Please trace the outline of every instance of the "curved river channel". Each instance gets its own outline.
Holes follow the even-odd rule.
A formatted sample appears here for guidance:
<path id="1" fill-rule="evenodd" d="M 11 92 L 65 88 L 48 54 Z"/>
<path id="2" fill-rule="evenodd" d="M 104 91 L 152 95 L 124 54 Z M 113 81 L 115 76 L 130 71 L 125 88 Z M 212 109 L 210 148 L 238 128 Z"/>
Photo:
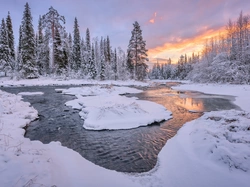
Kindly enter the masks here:
<path id="1" fill-rule="evenodd" d="M 145 172 L 151 170 L 155 165 L 157 161 L 157 155 L 165 144 L 167 140 L 174 136 L 184 123 L 200 117 L 204 111 L 212 111 L 232 109 L 241 109 L 232 103 L 234 97 L 213 95 L 209 95 L 197 92 L 171 90 L 170 83 L 169 84 L 150 88 L 145 88 L 143 93 L 137 94 L 128 94 L 127 97 L 135 96 L 143 100 L 149 100 L 161 104 L 173 113 L 173 118 L 160 124 L 156 123 L 146 127 L 140 127 L 135 129 L 125 130 L 113 130 L 93 131 L 87 130 L 82 127 L 83 122 L 79 115 L 79 111 L 66 106 L 64 103 L 76 97 L 54 92 L 56 88 L 66 88 L 74 86 L 44 86 L 22 87 L 6 87 L 1 89 L 8 92 L 16 94 L 20 92 L 43 92 L 45 95 L 27 96 L 23 96 L 24 101 L 30 102 L 33 107 L 39 112 L 39 119 L 31 123 L 28 127 L 25 136 L 33 140 L 39 140 L 44 143 L 48 143 L 52 141 L 60 141 L 62 145 L 71 148 L 79 153 L 88 160 L 96 164 L 105 168 L 123 172 Z"/>

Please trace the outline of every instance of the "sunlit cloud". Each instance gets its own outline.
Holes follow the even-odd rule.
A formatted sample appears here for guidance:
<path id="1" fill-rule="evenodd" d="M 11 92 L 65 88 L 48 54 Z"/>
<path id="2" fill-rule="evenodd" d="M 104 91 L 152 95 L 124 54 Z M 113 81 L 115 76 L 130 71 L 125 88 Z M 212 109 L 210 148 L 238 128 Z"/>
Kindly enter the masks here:
<path id="1" fill-rule="evenodd" d="M 154 16 L 153 18 L 148 21 L 153 24 L 154 24 L 157 16 L 157 11 L 156 13 L 155 11 Z"/>
<path id="2" fill-rule="evenodd" d="M 169 41 L 158 47 L 149 49 L 148 54 L 150 59 L 159 58 L 161 58 L 166 59 L 171 58 L 174 63 L 177 61 L 180 56 L 180 55 L 185 54 L 190 55 L 194 52 L 195 53 L 201 53 L 203 47 L 206 40 L 212 37 L 216 37 L 220 34 L 225 34 L 226 32 L 225 27 L 223 27 L 215 29 L 211 29 L 207 30 L 206 28 L 208 27 L 204 26 L 197 30 L 200 34 L 190 38 L 186 38 L 174 37 L 170 38 Z"/>

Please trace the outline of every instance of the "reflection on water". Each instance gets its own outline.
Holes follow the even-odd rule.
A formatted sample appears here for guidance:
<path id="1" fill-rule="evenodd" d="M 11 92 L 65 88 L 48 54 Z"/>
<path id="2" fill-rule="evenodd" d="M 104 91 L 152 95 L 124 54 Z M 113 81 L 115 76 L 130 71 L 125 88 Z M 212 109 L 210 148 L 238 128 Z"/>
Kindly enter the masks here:
<path id="1" fill-rule="evenodd" d="M 109 169 L 125 172 L 143 172 L 148 171 L 154 167 L 157 160 L 157 156 L 159 152 L 165 144 L 167 140 L 174 136 L 179 129 L 186 122 L 197 118 L 203 114 L 189 112 L 189 110 L 194 110 L 205 111 L 237 108 L 237 106 L 233 105 L 228 98 L 209 95 L 205 95 L 201 93 L 195 92 L 176 91 L 164 86 L 153 88 L 149 88 L 141 94 L 130 94 L 127 96 L 135 96 L 140 99 L 152 101 L 161 104 L 173 113 L 173 119 L 167 121 L 160 124 L 156 123 L 150 126 L 127 130 L 103 131 L 93 131 L 85 130 L 82 126 L 83 122 L 79 116 L 78 111 L 64 105 L 65 101 L 66 102 L 75 98 L 73 96 L 63 95 L 55 92 L 55 88 L 63 88 L 61 87 L 46 86 L 42 87 L 0 88 L 12 93 L 16 93 L 26 91 L 37 91 L 44 92 L 44 95 L 36 96 L 23 96 L 25 101 L 30 102 L 39 113 L 39 120 L 35 121 L 28 127 L 26 136 L 32 140 L 39 140 L 44 143 L 48 143 L 52 141 L 60 141 L 64 145 L 80 153 L 83 157 L 96 164 Z"/>
<path id="2" fill-rule="evenodd" d="M 199 99 L 189 98 L 178 98 L 180 99 L 176 99 L 175 104 L 179 105 L 180 106 L 185 108 L 190 111 L 194 111 L 201 112 L 205 111 L 205 106 L 204 108 L 203 100 Z"/>

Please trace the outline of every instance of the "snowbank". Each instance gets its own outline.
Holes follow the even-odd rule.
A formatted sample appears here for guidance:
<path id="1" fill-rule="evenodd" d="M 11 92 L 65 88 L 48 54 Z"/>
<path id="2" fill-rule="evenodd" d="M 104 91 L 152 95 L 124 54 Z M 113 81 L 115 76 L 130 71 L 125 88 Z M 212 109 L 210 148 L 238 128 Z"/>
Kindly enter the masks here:
<path id="1" fill-rule="evenodd" d="M 157 122 L 170 119 L 171 117 L 171 112 L 167 111 L 165 107 L 155 103 L 147 101 L 137 100 L 137 98 L 129 98 L 124 96 L 120 96 L 119 94 L 132 93 L 139 93 L 143 91 L 137 89 L 125 87 L 105 86 L 107 87 L 95 86 L 90 87 L 86 87 L 70 88 L 61 92 L 65 94 L 75 95 L 77 99 L 70 101 L 66 103 L 67 106 L 71 106 L 72 108 L 81 110 L 80 115 L 84 122 L 83 127 L 87 129 L 96 130 L 100 130 L 107 129 L 111 130 L 118 129 L 128 129 L 135 128 L 141 126 L 145 126 Z"/>
<path id="2" fill-rule="evenodd" d="M 158 156 L 158 164 L 152 171 L 146 174 L 140 175 L 135 178 L 139 182 L 145 186 L 168 186 L 181 187 L 185 186 L 200 187 L 219 187 L 223 186 L 232 187 L 239 186 L 244 187 L 248 187 L 250 183 L 250 127 L 249 123 L 250 119 L 250 115 L 244 112 L 232 110 L 228 111 L 210 112 L 198 119 L 187 123 L 178 132 L 178 134 L 168 141 L 161 151 Z"/>
<path id="3" fill-rule="evenodd" d="M 137 81 L 131 80 L 123 81 L 117 80 L 119 81 L 109 80 L 104 81 L 92 80 L 73 79 L 67 80 L 59 79 L 45 78 L 45 77 L 34 79 L 22 79 L 18 81 L 16 80 L 11 80 L 10 78 L 2 77 L 4 78 L 0 78 L 0 87 L 19 86 L 36 86 L 55 85 L 81 85 L 92 84 L 109 85 L 114 84 L 112 85 L 131 86 L 148 86 L 148 83 L 144 82 Z"/>
<path id="4" fill-rule="evenodd" d="M 72 150 L 65 147 L 61 146 L 59 142 L 52 142 L 49 144 L 43 144 L 38 141 L 31 141 L 28 139 L 23 137 L 25 131 L 21 128 L 28 124 L 38 116 L 37 111 L 26 102 L 21 101 L 21 97 L 15 95 L 0 91 L 0 182 L 0 186 L 30 186 L 34 187 L 39 186 L 51 186 L 66 187 L 70 186 L 74 187 L 83 186 L 93 187 L 100 186 L 108 187 L 113 186 L 142 186 L 138 183 L 133 182 L 131 178 L 124 174 L 102 168 L 88 161 Z"/>

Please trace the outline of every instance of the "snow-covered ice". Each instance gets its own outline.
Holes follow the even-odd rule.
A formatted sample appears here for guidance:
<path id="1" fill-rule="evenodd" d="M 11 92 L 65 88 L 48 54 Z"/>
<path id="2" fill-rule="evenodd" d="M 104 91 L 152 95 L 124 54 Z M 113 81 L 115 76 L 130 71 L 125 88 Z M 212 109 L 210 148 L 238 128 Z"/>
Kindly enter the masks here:
<path id="1" fill-rule="evenodd" d="M 157 122 L 170 119 L 171 117 L 171 112 L 167 111 L 166 108 L 161 105 L 154 103 L 154 102 L 138 100 L 137 98 L 129 98 L 118 94 L 133 93 L 139 93 L 143 91 L 133 88 L 126 87 L 108 86 L 92 86 L 90 87 L 80 87 L 67 89 L 62 91 L 62 93 L 71 95 L 75 95 L 77 99 L 67 102 L 66 105 L 71 107 L 75 109 L 79 109 L 81 118 L 84 119 L 83 127 L 87 129 L 96 130 L 100 130 L 107 129 L 111 130 L 118 129 L 128 129 L 135 128 L 141 126 L 145 126 Z"/>

